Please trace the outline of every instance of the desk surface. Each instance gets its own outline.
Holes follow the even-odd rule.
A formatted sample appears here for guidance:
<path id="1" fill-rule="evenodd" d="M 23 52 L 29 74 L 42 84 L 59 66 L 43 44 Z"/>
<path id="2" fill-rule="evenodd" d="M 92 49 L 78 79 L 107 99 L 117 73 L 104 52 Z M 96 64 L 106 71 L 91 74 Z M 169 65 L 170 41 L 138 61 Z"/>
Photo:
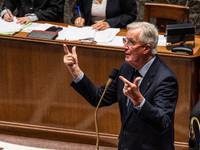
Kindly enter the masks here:
<path id="1" fill-rule="evenodd" d="M 200 36 L 195 36 L 195 46 L 193 50 L 193 55 L 184 54 L 180 53 L 176 53 L 172 52 L 169 50 L 167 50 L 165 46 L 158 46 L 158 54 L 163 55 L 168 55 L 178 57 L 184 57 L 188 58 L 199 57 L 200 55 L 200 50 L 199 52 L 200 46 Z M 74 41 L 60 40 L 52 40 L 51 43 L 67 42 L 65 43 L 68 44 L 73 44 L 85 46 L 92 47 L 100 47 L 102 49 L 116 50 L 123 51 L 123 48 L 118 47 L 114 46 L 111 46 L 97 45 L 95 43 L 91 44 L 86 43 L 88 42 Z M 14 37 L 21 37 L 19 38 L 25 37 L 29 34 L 24 32 L 20 32 L 16 34 L 15 33 Z M 117 36 L 124 36 L 126 35 L 126 31 L 125 29 L 121 29 Z M 50 22 L 48 23 L 59 25 L 67 28 L 68 24 L 60 23 Z M 39 23 L 45 23 L 47 22 L 42 21 L 39 21 Z M 46 41 L 48 40 L 43 40 Z M 50 42 L 49 39 L 48 41 Z M 162 32 L 161 34 L 163 34 Z"/>

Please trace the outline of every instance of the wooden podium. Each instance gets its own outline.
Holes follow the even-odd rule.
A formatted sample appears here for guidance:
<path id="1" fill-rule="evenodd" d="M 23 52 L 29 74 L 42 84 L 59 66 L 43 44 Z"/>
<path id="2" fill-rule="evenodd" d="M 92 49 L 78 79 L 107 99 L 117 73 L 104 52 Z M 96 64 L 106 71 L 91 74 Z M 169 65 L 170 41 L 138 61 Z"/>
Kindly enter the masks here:
<path id="1" fill-rule="evenodd" d="M 21 33 L 12 36 L 0 35 L 0 126 L 0 133 L 4 133 L 42 138 L 59 140 L 73 142 L 92 144 L 96 144 L 96 134 L 94 122 L 94 114 L 95 108 L 90 105 L 77 93 L 70 86 L 72 78 L 63 62 L 64 51 L 63 50 L 63 43 L 67 44 L 70 49 L 75 45 L 77 46 L 78 59 L 80 66 L 86 75 L 98 86 L 106 83 L 109 74 L 113 67 L 119 68 L 124 60 L 124 50 L 119 47 L 106 46 L 91 44 L 80 42 L 71 42 L 64 40 L 49 40 L 26 38 L 27 33 Z M 175 143 L 176 149 L 188 149 L 189 117 L 192 110 L 198 99 L 199 85 L 198 76 L 200 49 L 200 38 L 196 37 L 195 42 L 194 55 L 188 55 L 172 53 L 163 46 L 159 46 L 158 53 L 161 58 L 174 72 L 178 79 L 180 90 L 175 116 Z M 118 141 L 118 135 L 120 131 L 121 124 L 118 103 L 111 106 L 99 109 L 98 114 L 98 122 L 100 134 L 100 145 L 117 147 Z M 118 35 L 125 35 L 127 30 L 122 30 Z M 63 26 L 67 26 L 67 24 L 59 24 Z"/>

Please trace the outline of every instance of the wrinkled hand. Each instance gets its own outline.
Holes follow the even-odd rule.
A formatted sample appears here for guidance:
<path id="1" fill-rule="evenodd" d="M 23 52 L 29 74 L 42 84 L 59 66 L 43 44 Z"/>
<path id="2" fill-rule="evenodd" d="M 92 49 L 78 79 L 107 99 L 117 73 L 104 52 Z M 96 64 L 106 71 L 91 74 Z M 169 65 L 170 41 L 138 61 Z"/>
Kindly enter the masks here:
<path id="1" fill-rule="evenodd" d="M 134 82 L 134 83 L 129 82 L 128 80 L 121 76 L 119 78 L 124 82 L 124 86 L 123 91 L 124 95 L 130 98 L 134 105 L 137 106 L 143 101 L 143 97 L 140 92 L 139 88 L 138 83 L 141 78 L 142 77 L 137 77 Z"/>
<path id="2" fill-rule="evenodd" d="M 13 17 L 13 15 L 9 13 L 5 13 L 3 17 L 4 20 L 8 22 L 12 22 L 13 20 L 14 15 Z"/>
<path id="3" fill-rule="evenodd" d="M 74 22 L 75 26 L 79 27 L 83 27 L 85 22 L 85 19 L 80 17 L 78 17 Z"/>
<path id="4" fill-rule="evenodd" d="M 78 61 L 77 56 L 76 49 L 75 45 L 72 49 L 72 53 L 71 54 L 68 48 L 64 43 L 63 45 L 65 54 L 64 56 L 64 60 L 63 58 L 64 64 L 65 64 L 72 75 L 74 79 L 76 79 L 80 76 L 82 72 L 79 67 L 78 65 Z"/>
<path id="5" fill-rule="evenodd" d="M 104 30 L 109 28 L 110 26 L 107 22 L 103 21 L 99 21 L 98 23 L 92 25 L 92 29 L 94 29 L 99 31 Z"/>
<path id="6" fill-rule="evenodd" d="M 26 17 L 21 17 L 16 19 L 19 20 L 15 23 L 20 24 L 28 24 L 30 21 L 30 19 L 27 15 Z"/>

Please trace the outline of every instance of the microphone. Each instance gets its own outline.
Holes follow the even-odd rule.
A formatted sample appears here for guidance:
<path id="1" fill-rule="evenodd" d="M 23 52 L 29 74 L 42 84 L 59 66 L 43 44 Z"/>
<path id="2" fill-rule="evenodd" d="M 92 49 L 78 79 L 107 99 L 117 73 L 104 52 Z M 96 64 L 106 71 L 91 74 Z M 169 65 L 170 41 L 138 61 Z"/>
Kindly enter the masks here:
<path id="1" fill-rule="evenodd" d="M 200 126 L 199 121 L 196 117 L 192 117 L 190 123 L 189 137 L 188 144 L 189 142 L 189 147 L 192 148 L 196 147 L 195 146 L 196 139 L 195 136 L 193 124 L 194 120 L 197 122 L 199 130 L 200 130 Z"/>
<path id="2" fill-rule="evenodd" d="M 109 78 L 106 84 L 105 89 L 106 90 L 107 90 L 112 82 L 116 77 L 118 73 L 118 69 L 114 68 L 113 68 L 109 75 Z"/>
<path id="3" fill-rule="evenodd" d="M 118 73 L 118 69 L 114 68 L 113 68 L 109 75 L 109 77 L 104 90 L 102 95 L 96 107 L 95 112 L 95 125 L 97 136 L 96 146 L 96 150 L 99 150 L 99 134 L 97 120 L 97 112 L 99 107 L 104 95 L 105 95 L 105 93 L 114 79 L 115 79 Z"/>

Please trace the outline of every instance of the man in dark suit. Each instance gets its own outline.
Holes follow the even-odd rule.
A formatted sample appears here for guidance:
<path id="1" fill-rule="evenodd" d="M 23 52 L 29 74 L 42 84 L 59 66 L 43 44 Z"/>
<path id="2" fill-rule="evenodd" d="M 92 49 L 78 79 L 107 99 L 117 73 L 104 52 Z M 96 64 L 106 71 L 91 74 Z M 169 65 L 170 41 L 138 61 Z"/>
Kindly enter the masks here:
<path id="1" fill-rule="evenodd" d="M 110 105 L 114 103 L 118 102 L 120 110 L 122 125 L 119 139 L 118 150 L 174 150 L 174 118 L 175 108 L 178 97 L 178 83 L 176 77 L 169 67 L 162 61 L 157 54 L 158 32 L 154 25 L 144 22 L 133 22 L 127 26 L 127 32 L 123 47 L 125 50 L 125 61 L 122 65 L 116 78 L 112 83 L 106 93 L 101 103 L 101 107 Z M 70 53 L 66 45 L 64 45 L 64 52 L 65 50 L 64 62 L 68 69 L 72 75 L 74 80 L 71 85 L 74 89 L 80 93 L 91 105 L 96 106 L 101 96 L 105 86 L 97 87 L 93 84 L 81 70 L 79 67 L 75 47 L 72 48 L 72 53 Z M 141 77 L 134 77 L 137 71 Z"/>
<path id="2" fill-rule="evenodd" d="M 3 11 L 1 12 L 1 16 L 4 20 L 9 21 L 13 21 L 13 14 L 12 14 L 17 8 L 17 15 L 18 23 L 23 24 L 25 23 L 26 24 L 32 21 L 42 20 L 43 21 L 63 22 L 63 18 L 64 12 L 63 14 L 64 8 L 65 0 L 4 0 L 3 7 Z"/>

